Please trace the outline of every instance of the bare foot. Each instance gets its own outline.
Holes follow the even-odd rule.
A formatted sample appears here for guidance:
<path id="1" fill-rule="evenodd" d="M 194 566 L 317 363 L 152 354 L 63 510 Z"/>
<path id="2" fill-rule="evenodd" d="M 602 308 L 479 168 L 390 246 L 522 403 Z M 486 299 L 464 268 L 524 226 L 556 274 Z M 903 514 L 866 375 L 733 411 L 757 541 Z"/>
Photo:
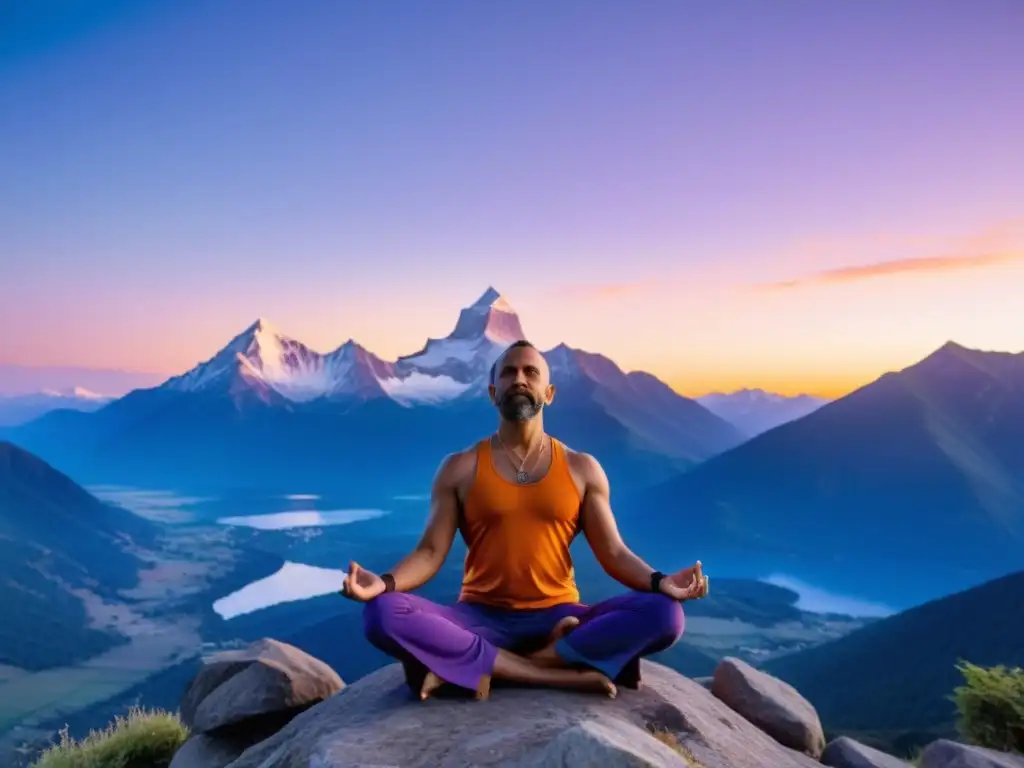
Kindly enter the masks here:
<path id="1" fill-rule="evenodd" d="M 420 692 L 420 699 L 425 701 L 439 688 L 446 682 L 433 672 L 428 671 L 424 679 Z"/>
<path id="2" fill-rule="evenodd" d="M 567 616 L 556 623 L 549 636 L 549 644 L 555 643 L 575 628 L 579 626 L 580 622 L 578 618 L 573 616 Z"/>
<path id="3" fill-rule="evenodd" d="M 615 698 L 617 694 L 617 689 L 612 680 L 600 672 L 587 670 L 579 673 L 581 677 L 580 690 L 590 691 L 598 693 L 604 693 L 610 698 Z"/>
<path id="4" fill-rule="evenodd" d="M 567 666 L 566 662 L 558 655 L 555 649 L 556 643 L 580 624 L 579 619 L 571 615 L 560 620 L 550 632 L 547 644 L 527 657 L 533 662 L 541 666 L 549 668 Z"/>
<path id="5" fill-rule="evenodd" d="M 491 685 L 491 677 L 488 675 L 483 675 L 480 680 L 477 688 L 475 692 L 475 699 L 479 701 L 488 699 L 490 695 Z"/>

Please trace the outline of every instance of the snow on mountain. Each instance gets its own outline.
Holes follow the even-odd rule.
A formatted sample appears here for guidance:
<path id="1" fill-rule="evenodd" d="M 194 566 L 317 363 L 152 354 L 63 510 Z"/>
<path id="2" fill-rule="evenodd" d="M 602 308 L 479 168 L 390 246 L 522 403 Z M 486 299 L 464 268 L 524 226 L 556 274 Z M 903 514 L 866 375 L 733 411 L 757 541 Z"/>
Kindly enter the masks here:
<path id="1" fill-rule="evenodd" d="M 439 405 L 458 400 L 485 397 L 490 366 L 510 343 L 525 337 L 520 319 L 508 301 L 491 286 L 471 305 L 461 310 L 452 333 L 441 339 L 430 338 L 419 351 L 391 362 L 378 357 L 351 339 L 325 355 L 286 335 L 264 319 L 257 320 L 210 358 L 186 373 L 168 380 L 161 389 L 230 396 L 237 405 L 243 400 L 281 406 L 296 403 L 350 401 L 361 402 L 387 398 L 402 406 Z M 587 392 L 598 391 L 602 407 L 624 422 L 644 423 L 644 431 L 663 432 L 654 422 L 666 417 L 698 427 L 697 431 L 724 435 L 719 442 L 730 442 L 732 428 L 693 401 L 683 398 L 650 374 L 626 373 L 608 358 L 561 345 L 544 353 L 552 368 L 552 380 L 558 386 L 584 385 Z"/>
<path id="2" fill-rule="evenodd" d="M 805 394 L 794 396 L 786 396 L 759 389 L 742 389 L 729 393 L 714 392 L 696 399 L 715 414 L 732 423 L 747 435 L 751 437 L 807 415 L 829 402 L 825 399 Z"/>
<path id="3" fill-rule="evenodd" d="M 110 402 L 112 398 L 98 394 L 82 387 L 73 387 L 66 389 L 45 389 L 40 392 L 6 396 L 0 396 L 0 426 L 9 427 L 23 424 L 54 410 L 67 409 L 88 412 L 96 410 Z"/>
<path id="4" fill-rule="evenodd" d="M 525 337 L 519 317 L 511 306 L 493 287 L 489 287 L 477 301 L 462 310 L 453 332 L 443 339 L 429 339 L 421 350 L 411 355 L 400 357 L 396 362 L 396 369 L 402 376 L 416 373 L 444 378 L 465 385 L 464 390 L 475 384 L 479 384 L 482 392 L 485 385 L 485 378 L 493 362 L 508 345 Z"/>
<path id="5" fill-rule="evenodd" d="M 466 393 L 471 385 L 459 382 L 447 376 L 432 376 L 414 370 L 403 378 L 395 377 L 381 380 L 380 384 L 386 394 L 401 405 L 410 406 L 418 404 L 429 404 L 436 405 L 451 401 Z"/>
<path id="6" fill-rule="evenodd" d="M 47 397 L 62 399 L 94 401 L 105 401 L 110 399 L 108 396 L 102 395 L 80 386 L 75 386 L 65 390 L 52 389 L 48 388 L 42 390 L 40 394 Z"/>
<path id="7" fill-rule="evenodd" d="M 246 385 L 255 390 L 271 390 L 287 399 L 299 402 L 310 400 L 322 395 L 329 386 L 332 372 L 324 357 L 297 341 L 281 334 L 272 324 L 261 318 L 246 329 L 215 355 L 186 373 L 168 380 L 162 387 L 183 392 L 235 392 Z"/>
<path id="8" fill-rule="evenodd" d="M 349 399 L 365 400 L 387 397 L 402 405 L 409 406 L 420 403 L 439 403 L 460 395 L 468 386 L 444 375 L 432 375 L 409 369 L 398 371 L 395 363 L 385 361 L 352 340 L 348 340 L 337 349 L 327 354 L 318 353 L 302 343 L 281 333 L 273 324 L 261 318 L 247 328 L 211 358 L 182 375 L 170 379 L 162 385 L 163 389 L 195 393 L 228 394 L 236 398 L 243 395 L 253 395 L 264 402 L 273 403 L 280 399 L 296 403 L 306 403 L 320 399 L 334 400 Z"/>

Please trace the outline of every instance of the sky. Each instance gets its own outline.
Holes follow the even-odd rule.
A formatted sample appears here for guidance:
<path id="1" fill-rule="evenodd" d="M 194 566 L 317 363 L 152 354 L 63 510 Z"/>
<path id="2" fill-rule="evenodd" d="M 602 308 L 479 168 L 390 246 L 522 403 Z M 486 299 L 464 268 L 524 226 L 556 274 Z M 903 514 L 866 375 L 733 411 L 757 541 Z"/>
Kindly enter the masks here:
<path id="1" fill-rule="evenodd" d="M 916 361 L 949 340 L 980 349 L 1024 351 L 1024 84 L 1024 5 L 1016 0 L 865 2 L 563 2 L 382 4 L 336 2 L 45 0 L 0 6 L 0 354 L 0 368 L 58 366 L 176 374 L 209 357 L 259 316 L 321 352 L 352 338 L 390 360 L 452 330 L 459 311 L 493 284 L 520 313 L 527 336 L 543 348 L 562 343 L 611 356 L 625 370 L 650 370 L 687 396 L 747 386 L 835 397 Z"/>

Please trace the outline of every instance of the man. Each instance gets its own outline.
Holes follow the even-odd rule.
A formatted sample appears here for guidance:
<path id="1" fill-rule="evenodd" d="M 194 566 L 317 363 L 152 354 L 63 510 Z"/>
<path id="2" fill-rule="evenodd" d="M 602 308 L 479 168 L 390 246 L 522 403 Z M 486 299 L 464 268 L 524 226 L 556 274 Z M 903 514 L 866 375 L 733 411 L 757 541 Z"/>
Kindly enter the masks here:
<path id="1" fill-rule="evenodd" d="M 527 341 L 518 341 L 505 350 L 492 367 L 489 394 L 501 417 L 497 432 L 468 449 L 446 457 L 437 473 L 432 488 L 429 518 L 419 544 L 389 572 L 378 576 L 352 562 L 341 594 L 364 603 L 365 635 L 374 646 L 403 662 L 410 686 L 424 699 L 445 683 L 475 692 L 477 699 L 487 698 L 492 678 L 617 695 L 616 683 L 639 686 L 638 658 L 670 647 L 682 634 L 684 619 L 680 601 L 705 596 L 708 587 L 699 563 L 669 576 L 656 572 L 622 543 L 611 509 L 609 484 L 603 469 L 592 456 L 574 451 L 544 433 L 542 411 L 555 397 L 544 357 Z M 603 569 L 631 591 L 593 606 L 580 605 L 569 548 L 577 532 L 582 531 Z M 409 592 L 431 580 L 445 561 L 458 530 L 468 544 L 460 599 L 453 605 L 439 605 Z M 543 646 L 528 653 L 515 652 L 538 642 Z"/>

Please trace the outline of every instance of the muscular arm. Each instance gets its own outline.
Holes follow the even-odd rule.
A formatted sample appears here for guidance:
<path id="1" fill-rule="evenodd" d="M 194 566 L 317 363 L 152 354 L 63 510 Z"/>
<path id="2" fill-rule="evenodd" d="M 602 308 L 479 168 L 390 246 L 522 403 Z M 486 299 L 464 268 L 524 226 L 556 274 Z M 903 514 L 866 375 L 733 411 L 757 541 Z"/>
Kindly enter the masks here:
<path id="1" fill-rule="evenodd" d="M 435 476 L 431 492 L 430 510 L 427 523 L 419 541 L 411 553 L 398 563 L 390 572 L 394 578 L 396 591 L 410 591 L 423 585 L 436 575 L 450 551 L 458 526 L 458 507 L 457 488 L 461 465 L 464 461 L 462 454 L 455 454 L 446 458 Z"/>
<path id="2" fill-rule="evenodd" d="M 586 454 L 578 453 L 573 457 L 576 471 L 584 482 L 584 494 L 581 513 L 584 534 L 600 565 L 610 576 L 630 589 L 641 591 L 650 591 L 650 576 L 654 569 L 630 550 L 621 538 L 610 504 L 610 486 L 607 476 L 597 460 Z"/>

